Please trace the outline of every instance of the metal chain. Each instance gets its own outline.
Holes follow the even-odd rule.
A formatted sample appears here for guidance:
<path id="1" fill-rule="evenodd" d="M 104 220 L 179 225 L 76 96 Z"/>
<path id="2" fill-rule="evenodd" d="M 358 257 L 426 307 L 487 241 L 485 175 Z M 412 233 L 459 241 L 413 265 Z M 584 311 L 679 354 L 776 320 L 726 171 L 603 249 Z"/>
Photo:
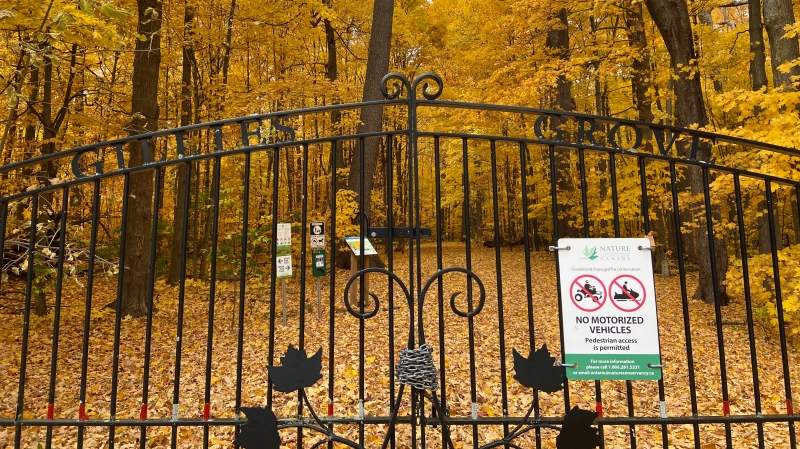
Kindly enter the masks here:
<path id="1" fill-rule="evenodd" d="M 426 344 L 424 344 L 416 349 L 412 349 L 408 348 L 401 350 L 399 363 L 396 368 L 396 378 L 398 382 L 408 385 L 421 390 L 427 390 L 434 391 L 438 389 L 438 375 L 432 359 L 432 347 Z"/>

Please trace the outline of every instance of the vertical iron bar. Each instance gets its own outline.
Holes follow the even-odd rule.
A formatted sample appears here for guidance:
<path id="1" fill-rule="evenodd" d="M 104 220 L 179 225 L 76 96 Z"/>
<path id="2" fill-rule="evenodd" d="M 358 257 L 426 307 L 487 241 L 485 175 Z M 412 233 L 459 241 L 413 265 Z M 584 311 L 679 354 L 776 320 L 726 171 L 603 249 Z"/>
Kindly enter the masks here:
<path id="1" fill-rule="evenodd" d="M 155 182 L 154 190 L 153 213 L 153 221 L 151 229 L 151 238 L 150 267 L 153 267 L 150 271 L 148 287 L 148 308 L 147 312 L 145 337 L 142 396 L 142 402 L 140 412 L 140 420 L 144 421 L 140 429 L 140 449 L 145 449 L 147 441 L 147 434 L 146 436 L 147 405 L 149 398 L 149 383 L 152 335 L 152 321 L 154 309 L 155 261 L 156 263 L 156 244 L 158 232 L 158 225 L 160 205 L 158 200 L 161 196 L 162 183 L 158 181 L 164 176 L 163 170 L 159 169 Z"/>
<path id="2" fill-rule="evenodd" d="M 748 331 L 749 347 L 751 359 L 751 369 L 753 380 L 753 394 L 755 410 L 756 415 L 762 415 L 762 410 L 758 366 L 757 349 L 756 344 L 753 318 L 752 301 L 749 279 L 749 265 L 747 251 L 747 245 L 740 177 L 738 173 L 734 173 L 735 201 L 740 245 L 742 268 L 742 276 L 746 310 Z M 756 422 L 757 429 L 759 449 L 765 449 L 763 422 Z"/>
<path id="3" fill-rule="evenodd" d="M 590 238 L 590 228 L 588 208 L 589 210 L 587 190 L 588 191 L 586 174 L 585 149 L 581 148 L 579 151 L 579 165 L 581 185 L 582 216 L 584 225 L 583 230 L 584 238 Z M 595 408 L 599 418 L 603 418 L 601 380 L 594 380 L 595 392 Z M 598 429 L 600 433 L 600 441 L 601 439 L 600 449 L 604 448 L 604 426 L 598 423 Z"/>
<path id="4" fill-rule="evenodd" d="M 690 392 L 690 399 L 692 411 L 692 416 L 698 416 L 697 401 L 697 395 L 694 370 L 693 350 L 689 312 L 688 297 L 686 282 L 686 271 L 685 262 L 683 257 L 684 253 L 682 242 L 681 219 L 678 198 L 676 167 L 674 161 L 669 161 L 670 172 L 673 214 L 675 223 L 676 249 L 676 253 L 678 256 L 678 262 L 684 323 L 684 332 L 686 344 L 687 364 L 687 368 Z M 693 435 L 696 449 L 700 449 L 700 436 L 698 423 L 693 423 Z"/>
<path id="5" fill-rule="evenodd" d="M 124 275 L 126 268 L 125 263 L 127 236 L 127 220 L 129 203 L 130 187 L 130 173 L 125 173 L 123 178 L 124 182 L 121 221 L 120 242 L 120 254 L 117 284 L 117 293 L 115 303 L 115 318 L 113 344 L 112 375 L 111 383 L 110 414 L 109 418 L 112 422 L 116 420 L 116 410 L 119 364 L 120 340 L 121 336 L 122 300 L 122 295 Z M 115 434 L 116 428 L 113 426 L 109 426 L 109 449 L 113 449 L 115 444 Z"/>
<path id="6" fill-rule="evenodd" d="M 387 136 L 387 163 L 386 167 L 387 173 L 387 226 L 389 230 L 387 244 L 387 270 L 394 272 L 394 250 L 393 231 L 395 222 L 393 213 L 394 199 L 394 183 L 393 162 L 394 156 L 392 153 L 395 139 L 391 136 Z M 388 285 L 388 308 L 389 330 L 389 346 L 388 350 L 389 362 L 388 372 L 389 382 L 389 397 L 390 411 L 389 415 L 393 416 L 396 411 L 394 403 L 396 388 L 394 372 L 395 368 L 395 346 L 394 323 L 394 281 L 389 278 Z M 390 447 L 393 449 L 396 447 L 396 440 L 394 434 L 396 426 L 392 426 L 392 434 L 386 436 L 390 439 Z"/>
<path id="7" fill-rule="evenodd" d="M 365 248 L 365 235 L 367 231 L 364 226 L 365 220 L 369 224 L 369 210 L 365 210 L 365 196 L 371 193 L 366 192 L 364 184 L 365 180 L 365 138 L 360 136 L 359 141 L 360 160 L 359 171 L 360 176 L 358 197 L 359 199 L 359 245 L 358 270 L 366 268 L 366 264 L 367 258 Z M 360 417 L 365 397 L 364 390 L 365 378 L 364 380 L 365 370 L 365 321 L 363 318 L 359 320 L 359 325 L 358 380 L 358 395 L 357 414 Z M 359 300 L 358 307 L 359 313 L 364 313 L 367 298 L 368 298 L 366 275 L 362 275 L 359 279 Z M 360 421 L 358 427 L 359 445 L 364 446 L 364 422 Z"/>
<path id="8" fill-rule="evenodd" d="M 490 143 L 491 157 L 492 185 L 496 186 L 493 190 L 493 200 L 495 259 L 498 317 L 498 329 L 499 347 L 500 367 L 502 418 L 508 418 L 508 402 L 505 336 L 504 306 L 503 299 L 501 253 L 500 253 L 499 216 L 498 181 L 497 172 L 496 141 L 491 139 Z M 504 435 L 508 434 L 509 427 L 508 422 L 503 422 Z"/>
<path id="9" fill-rule="evenodd" d="M 523 216 L 523 238 L 525 258 L 526 302 L 527 307 L 528 325 L 529 345 L 530 351 L 535 351 L 536 347 L 534 310 L 533 303 L 533 281 L 531 273 L 531 242 L 530 236 L 531 232 L 528 212 L 529 208 L 527 176 L 527 165 L 528 163 L 526 153 L 527 148 L 525 143 L 519 142 L 522 202 Z M 538 419 L 540 415 L 538 400 L 538 390 L 533 388 L 534 419 Z M 541 429 L 537 427 L 535 430 L 536 444 L 537 449 L 541 448 Z"/>
<path id="10" fill-rule="evenodd" d="M 781 355 L 786 399 L 787 415 L 793 415 L 793 409 L 791 383 L 785 325 L 783 305 L 783 296 L 781 288 L 781 284 L 776 236 L 775 235 L 775 220 L 773 204 L 774 200 L 772 192 L 772 185 L 768 178 L 765 182 L 765 191 L 766 195 L 768 223 L 770 227 L 770 239 L 773 270 L 773 278 L 775 289 L 775 295 L 779 333 L 781 346 Z M 794 421 L 788 421 L 790 444 L 793 449 L 797 446 Z"/>
<path id="11" fill-rule="evenodd" d="M 271 227 L 272 237 L 271 254 L 270 287 L 270 311 L 268 355 L 268 362 L 269 366 L 274 366 L 275 350 L 275 329 L 276 313 L 275 313 L 277 297 L 276 291 L 277 279 L 277 230 L 279 218 L 278 213 L 279 184 L 280 174 L 280 147 L 275 147 L 273 154 L 273 187 L 272 210 L 272 223 Z M 271 407 L 272 403 L 272 394 L 273 390 L 272 385 L 271 376 L 268 372 L 267 399 L 267 405 Z"/>
<path id="12" fill-rule="evenodd" d="M 649 207 L 647 186 L 646 165 L 645 157 L 641 156 L 638 159 L 642 201 L 642 212 L 645 235 L 649 235 L 651 231 L 651 227 L 649 215 Z M 664 407 L 662 410 L 666 408 L 665 394 L 664 373 L 662 369 L 662 374 L 658 380 L 659 400 L 660 407 Z M 668 429 L 666 424 L 661 425 L 662 443 L 662 447 L 668 447 Z M 659 349 L 660 347 L 660 334 L 659 336 Z M 651 259 L 652 262 L 652 254 Z"/>
<path id="13" fill-rule="evenodd" d="M 22 426 L 19 422 L 23 419 L 24 409 L 25 380 L 26 376 L 31 300 L 34 269 L 34 254 L 38 216 L 38 206 L 39 194 L 34 194 L 31 199 L 30 220 L 30 228 L 27 261 L 25 300 L 22 334 L 21 351 L 17 404 L 15 414 L 15 436 L 14 449 L 21 449 Z"/>
<path id="14" fill-rule="evenodd" d="M 249 214 L 251 152 L 245 152 L 245 162 L 243 170 L 243 194 L 242 219 L 240 255 L 238 320 L 237 341 L 236 378 L 235 405 L 235 416 L 238 421 L 241 417 L 240 411 L 242 394 L 244 331 L 246 292 L 247 259 Z M 240 426 L 236 425 L 234 431 L 235 436 L 239 436 Z"/>
<path id="15" fill-rule="evenodd" d="M 64 258 L 66 235 L 66 220 L 68 212 L 69 188 L 65 186 L 63 193 L 59 226 L 59 241 L 57 267 L 57 275 L 55 297 L 52 342 L 49 385 L 47 411 L 47 419 L 52 420 L 54 416 L 54 406 L 56 383 L 56 375 L 60 329 L 60 323 L 64 262 Z M 52 442 L 52 426 L 47 425 L 45 448 L 50 449 Z"/>
<path id="16" fill-rule="evenodd" d="M 334 403 L 333 394 L 335 386 L 335 363 L 334 359 L 335 351 L 335 328 L 336 282 L 335 284 L 336 275 L 334 267 L 337 247 L 336 243 L 337 195 L 337 178 L 336 155 L 337 141 L 332 139 L 330 152 L 331 176 L 331 221 L 330 225 L 332 238 L 328 242 L 332 265 L 329 271 L 329 303 L 328 307 L 329 315 L 329 325 L 328 370 L 328 408 L 327 413 L 328 417 L 332 417 L 334 413 Z M 333 422 L 328 425 L 329 431 L 333 432 L 334 428 Z M 328 449 L 333 449 L 333 442 L 328 442 Z M 349 298 L 345 297 L 343 301 L 349 301 Z"/>
<path id="17" fill-rule="evenodd" d="M 466 237 L 466 267 L 468 271 L 472 271 L 471 233 L 470 218 L 471 213 L 470 200 L 469 164 L 468 149 L 468 142 L 467 138 L 462 138 L 462 153 L 463 175 L 462 181 L 464 204 L 463 218 L 464 230 Z M 477 395 L 474 320 L 474 316 L 468 316 L 468 336 L 470 348 L 469 352 L 470 380 L 470 396 L 472 411 L 472 417 L 476 420 Z M 472 312 L 473 308 L 472 287 L 472 279 L 467 276 L 467 295 L 468 311 Z M 477 449 L 479 439 L 477 422 L 472 425 L 473 431 L 473 447 Z"/>
<path id="18" fill-rule="evenodd" d="M 439 374 L 441 385 L 441 409 L 446 416 L 448 412 L 447 404 L 445 352 L 445 338 L 444 304 L 443 279 L 440 275 L 437 280 L 437 295 L 439 343 Z M 437 271 L 443 269 L 442 227 L 444 219 L 441 215 L 441 164 L 440 143 L 439 136 L 434 136 L 434 143 L 435 188 L 436 218 Z M 446 433 L 442 431 L 442 448 L 446 447 L 447 443 L 446 438 Z"/>
<path id="19" fill-rule="evenodd" d="M 722 326 L 721 301 L 719 289 L 719 276 L 717 275 L 716 248 L 713 225 L 713 215 L 711 209 L 709 186 L 710 186 L 709 171 L 707 167 L 702 167 L 703 185 L 703 192 L 706 223 L 706 228 L 709 247 L 710 266 L 712 275 L 716 328 L 719 353 L 720 373 L 721 389 L 723 404 L 723 414 L 727 416 L 728 412 L 729 397 L 727 381 L 727 373 L 723 331 Z M 727 447 L 732 447 L 731 424 L 726 422 L 725 425 L 725 435 Z"/>
<path id="20" fill-rule="evenodd" d="M 181 252 L 177 320 L 175 355 L 175 374 L 173 382 L 172 420 L 176 422 L 178 418 L 179 406 L 180 376 L 183 323 L 184 303 L 186 292 L 187 248 L 188 246 L 188 224 L 191 195 L 191 176 L 192 174 L 191 163 L 187 163 L 186 170 L 186 184 L 184 188 L 183 229 L 184 231 L 181 237 Z M 177 428 L 174 424 L 172 427 L 171 442 L 173 449 L 177 446 Z M 200 171 L 199 164 L 197 164 L 197 171 L 198 178 L 196 182 L 199 190 L 200 178 L 199 180 Z M 199 202 L 199 195 L 195 200 Z"/>
<path id="21" fill-rule="evenodd" d="M 308 193 L 308 170 L 309 148 L 308 143 L 302 145 L 302 177 L 303 181 L 302 186 L 301 211 L 301 254 L 299 263 L 300 273 L 299 314 L 299 327 L 298 346 L 300 350 L 305 349 L 305 338 L 306 286 L 306 278 L 307 238 L 308 203 L 307 199 Z M 303 447 L 303 436 L 302 427 L 297 427 L 297 447 Z M 302 416 L 303 412 L 302 389 L 298 393 L 298 416 Z M 287 157 L 291 154 L 287 150 Z"/>
<path id="22" fill-rule="evenodd" d="M 614 220 L 614 238 L 620 238 L 619 207 L 618 195 L 617 176 L 615 153 L 609 153 L 610 162 L 609 167 L 612 191 L 612 208 Z M 635 413 L 633 401 L 633 394 L 632 383 L 629 379 L 625 381 L 626 389 L 628 416 L 633 418 Z M 629 427 L 630 445 L 631 449 L 635 449 L 637 446 L 635 426 L 631 424 Z"/>
<path id="23" fill-rule="evenodd" d="M 210 274 L 208 319 L 206 353 L 205 379 L 204 392 L 204 401 L 202 413 L 203 419 L 207 422 L 211 417 L 210 405 L 213 350 L 215 306 L 216 296 L 217 266 L 217 249 L 219 226 L 219 217 L 221 162 L 221 157 L 217 156 L 214 160 L 214 169 L 212 183 L 212 190 L 213 204 L 210 242 L 211 248 Z M 209 425 L 203 424 L 203 447 L 207 449 L 209 441 Z"/>
<path id="24" fill-rule="evenodd" d="M 92 218 L 91 223 L 89 251 L 88 258 L 87 279 L 82 346 L 81 347 L 81 370 L 80 379 L 78 419 L 82 421 L 89 419 L 85 410 L 88 376 L 88 370 L 89 344 L 92 301 L 95 263 L 95 256 L 100 216 L 101 199 L 100 194 L 100 180 L 96 179 L 93 184 Z M 82 426 L 78 426 L 78 432 L 77 445 L 78 449 L 82 449 L 83 445 L 83 436 L 85 428 Z"/>
<path id="25" fill-rule="evenodd" d="M 556 181 L 558 177 L 555 161 L 555 146 L 549 145 L 550 184 L 551 192 L 551 201 L 553 236 L 553 244 L 556 245 L 560 237 L 558 229 L 558 202 Z M 564 325 L 561 288 L 559 288 L 560 270 L 560 266 L 558 254 L 554 256 L 556 269 L 556 284 L 557 298 L 558 316 L 560 332 L 561 360 L 565 360 L 565 353 L 564 349 L 565 345 L 564 332 L 563 333 Z M 564 399 L 565 415 L 570 410 L 569 381 L 565 377 L 564 384 Z"/>

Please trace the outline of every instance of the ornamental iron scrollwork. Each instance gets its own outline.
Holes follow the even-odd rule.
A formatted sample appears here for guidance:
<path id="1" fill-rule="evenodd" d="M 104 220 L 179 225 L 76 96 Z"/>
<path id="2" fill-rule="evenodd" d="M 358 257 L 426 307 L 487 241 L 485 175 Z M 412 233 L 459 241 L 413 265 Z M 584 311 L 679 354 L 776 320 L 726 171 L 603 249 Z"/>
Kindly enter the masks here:
<path id="1" fill-rule="evenodd" d="M 401 350 L 395 372 L 395 379 L 400 385 L 392 404 L 389 425 L 382 445 L 385 449 L 393 435 L 406 387 L 410 388 L 413 405 L 415 396 L 418 409 L 412 411 L 412 422 L 420 423 L 414 418 L 423 415 L 421 398 L 429 400 L 437 413 L 424 419 L 441 427 L 443 438 L 448 448 L 454 448 L 445 412 L 438 396 L 439 378 L 433 357 L 433 347 L 426 342 L 424 332 L 424 300 L 432 286 L 449 274 L 458 273 L 467 276 L 467 310 L 457 307 L 456 300 L 463 292 L 455 292 L 450 297 L 450 308 L 458 317 L 471 318 L 480 313 L 485 305 L 486 293 L 482 280 L 473 272 L 465 268 L 453 267 L 439 270 L 431 276 L 418 292 L 416 300 L 407 286 L 395 273 L 382 268 L 372 267 L 359 270 L 347 281 L 344 291 L 344 304 L 348 313 L 362 321 L 375 317 L 381 309 L 379 296 L 372 292 L 365 293 L 362 287 L 359 301 L 355 305 L 350 302 L 350 289 L 356 281 L 364 287 L 367 274 L 385 275 L 400 288 L 408 306 L 409 320 L 408 344 Z M 279 448 L 281 443 L 278 430 L 288 428 L 305 428 L 326 436 L 312 446 L 315 448 L 328 443 L 340 443 L 353 448 L 363 449 L 362 445 L 334 433 L 331 426 L 320 419 L 309 402 L 305 390 L 321 379 L 321 349 L 309 357 L 304 349 L 296 349 L 290 345 L 278 366 L 267 366 L 275 390 L 283 392 L 297 391 L 312 417 L 285 421 L 280 425 L 270 407 L 241 407 L 248 420 L 234 443 L 246 449 L 268 449 Z M 560 427 L 552 423 L 530 418 L 537 405 L 533 402 L 520 422 L 501 439 L 484 445 L 479 449 L 487 449 L 502 446 L 522 449 L 512 441 L 537 427 L 559 430 L 555 446 L 560 449 L 589 449 L 597 447 L 602 443 L 598 429 L 591 426 L 599 414 L 574 407 L 567 413 Z M 435 73 L 423 73 L 411 81 L 402 74 L 391 73 L 383 77 L 380 86 L 383 96 L 388 100 L 407 99 L 409 108 L 409 144 L 416 148 L 416 104 L 419 99 L 435 100 L 443 93 L 443 80 Z M 565 370 L 549 352 L 545 344 L 539 350 L 532 350 L 526 358 L 512 348 L 515 373 L 514 377 L 521 385 L 541 392 L 554 393 L 564 388 Z"/>
<path id="2" fill-rule="evenodd" d="M 429 420 L 438 421 L 448 447 L 453 448 L 446 416 L 438 398 L 438 374 L 432 358 L 433 348 L 424 341 L 422 308 L 424 299 L 431 285 L 448 273 L 463 273 L 470 281 L 478 284 L 480 295 L 475 307 L 465 312 L 455 307 L 455 299 L 461 292 L 453 293 L 450 301 L 452 310 L 459 316 L 470 317 L 481 312 L 485 299 L 485 291 L 479 277 L 468 269 L 454 267 L 437 271 L 426 283 L 419 296 L 416 303 L 403 281 L 393 273 L 381 268 L 368 268 L 355 273 L 346 284 L 344 298 L 350 298 L 349 291 L 355 281 L 371 273 L 384 274 L 399 285 L 407 301 L 410 317 L 414 317 L 415 305 L 419 315 L 416 324 L 420 346 L 414 347 L 414 319 L 409 322 L 409 346 L 401 351 L 395 375 L 400 387 L 393 405 L 389 426 L 382 447 L 387 447 L 398 418 L 398 411 L 404 396 L 404 386 L 410 386 L 411 394 L 429 399 L 438 413 Z M 334 433 L 319 417 L 309 402 L 305 390 L 322 378 L 321 349 L 309 357 L 304 349 L 297 349 L 290 345 L 278 366 L 268 366 L 271 381 L 276 391 L 287 392 L 298 391 L 311 416 L 311 421 L 300 419 L 280 425 L 270 407 L 241 407 L 248 420 L 234 443 L 246 449 L 278 449 L 281 443 L 278 431 L 287 428 L 305 428 L 322 434 L 326 437 L 314 444 L 314 448 L 330 442 L 340 443 L 353 448 L 364 449 L 362 445 Z M 592 426 L 599 413 L 574 407 L 566 414 L 561 427 L 530 418 L 536 406 L 533 402 L 522 420 L 501 439 L 485 444 L 480 449 L 486 449 L 503 446 L 523 449 L 512 441 L 538 427 L 559 430 L 555 446 L 560 449 L 591 449 L 601 445 L 599 430 Z M 565 371 L 550 354 L 546 345 L 524 357 L 513 347 L 515 378 L 523 386 L 542 392 L 553 393 L 564 389 Z M 361 303 L 357 310 L 345 299 L 346 310 L 357 319 L 365 320 L 374 317 L 380 309 L 380 299 L 375 293 L 369 293 L 373 302 L 369 310 L 364 311 L 365 304 Z"/>

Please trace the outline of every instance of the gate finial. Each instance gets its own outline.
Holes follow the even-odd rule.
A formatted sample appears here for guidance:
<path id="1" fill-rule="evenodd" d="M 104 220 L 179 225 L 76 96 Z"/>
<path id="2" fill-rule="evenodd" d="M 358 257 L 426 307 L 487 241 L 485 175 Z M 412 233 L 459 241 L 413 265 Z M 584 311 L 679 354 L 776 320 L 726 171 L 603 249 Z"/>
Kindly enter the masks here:
<path id="1" fill-rule="evenodd" d="M 400 98 L 404 90 L 408 93 L 408 99 L 416 99 L 418 87 L 422 83 L 422 87 L 420 92 L 425 99 L 433 100 L 439 97 L 443 90 L 443 81 L 437 74 L 430 72 L 426 72 L 417 76 L 411 83 L 406 76 L 399 73 L 393 72 L 386 75 L 382 78 L 380 88 L 384 97 L 391 100 Z M 436 83 L 436 89 L 432 91 L 430 82 Z M 390 80 L 392 89 L 390 93 L 389 89 L 389 84 Z"/>

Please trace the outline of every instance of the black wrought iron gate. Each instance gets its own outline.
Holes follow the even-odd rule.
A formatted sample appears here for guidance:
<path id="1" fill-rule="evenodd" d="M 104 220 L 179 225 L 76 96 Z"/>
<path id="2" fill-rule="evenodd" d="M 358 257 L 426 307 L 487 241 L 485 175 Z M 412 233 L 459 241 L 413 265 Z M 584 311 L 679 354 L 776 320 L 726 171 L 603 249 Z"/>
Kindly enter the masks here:
<path id="1" fill-rule="evenodd" d="M 576 113 L 439 100 L 444 87 L 440 77 L 427 73 L 410 80 L 397 73 L 383 78 L 385 101 L 320 107 L 248 116 L 99 143 L 3 166 L 0 223 L 3 252 L 2 329 L 9 347 L 1 362 L 0 441 L 3 447 L 233 447 L 423 447 L 798 447 L 792 394 L 800 376 L 794 338 L 799 307 L 795 275 L 800 218 L 797 150 L 699 131 Z M 556 257 L 548 249 L 561 237 L 653 237 L 663 374 L 660 381 L 566 381 L 562 362 L 565 337 Z M 386 128 L 369 134 L 355 132 L 360 109 L 383 107 Z M 325 223 L 324 255 L 310 242 L 309 222 Z M 363 188 L 371 150 L 377 153 L 373 189 Z M 346 189 L 348 170 L 363 173 L 355 191 Z M 132 152 L 143 154 L 145 166 L 129 167 Z M 56 167 L 57 178 L 44 176 L 46 165 Z M 317 256 L 328 257 L 327 269 L 317 266 Z M 691 301 L 695 288 L 707 301 Z"/>

